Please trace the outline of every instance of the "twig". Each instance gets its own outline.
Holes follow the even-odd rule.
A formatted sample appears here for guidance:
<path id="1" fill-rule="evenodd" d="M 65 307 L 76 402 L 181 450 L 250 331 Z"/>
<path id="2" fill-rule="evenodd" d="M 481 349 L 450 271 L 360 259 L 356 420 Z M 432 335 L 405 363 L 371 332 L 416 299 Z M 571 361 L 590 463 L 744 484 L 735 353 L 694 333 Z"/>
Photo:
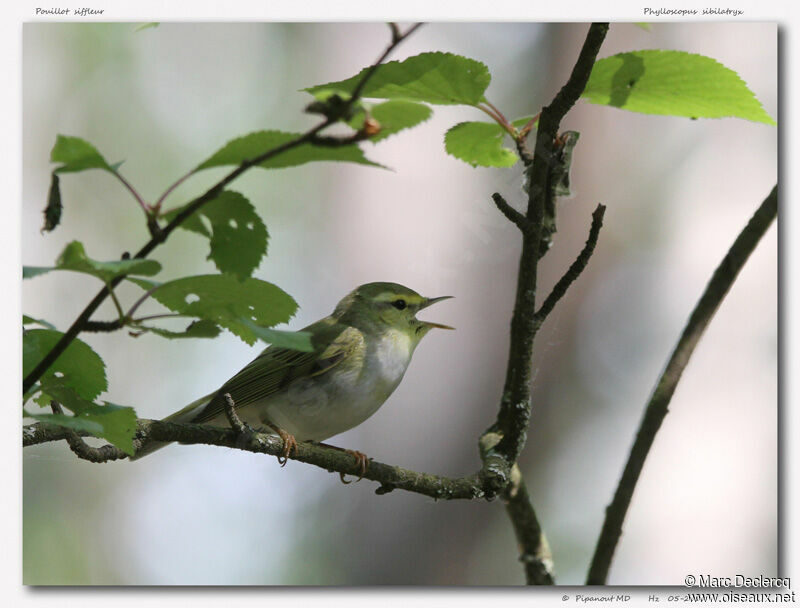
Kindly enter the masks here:
<path id="1" fill-rule="evenodd" d="M 248 429 L 239 417 L 235 409 L 235 403 L 229 392 L 223 395 L 224 399 L 224 410 L 230 425 L 235 431 L 241 435 L 244 435 L 248 433 Z"/>
<path id="2" fill-rule="evenodd" d="M 622 531 L 622 527 L 634 490 L 655 437 L 667 413 L 670 400 L 696 346 L 716 311 L 750 255 L 777 215 L 777 184 L 738 236 L 728 252 L 714 272 L 711 279 L 693 311 L 647 405 L 624 470 L 611 503 L 606 510 L 606 515 L 587 577 L 587 585 L 606 585 L 611 562 Z"/>
<path id="3" fill-rule="evenodd" d="M 77 433 L 69 429 L 64 428 L 64 438 L 77 457 L 95 463 L 103 463 L 115 460 L 126 458 L 127 456 L 123 451 L 112 445 L 107 444 L 98 448 L 92 447 L 85 443 Z M 55 401 L 51 401 L 51 408 L 53 413 L 63 415 L 63 411 L 59 404 Z"/>
<path id="4" fill-rule="evenodd" d="M 515 209 L 498 193 L 494 193 L 492 196 L 493 201 L 498 208 L 505 216 L 510 221 L 516 225 L 523 233 L 531 229 L 531 224 L 524 215 Z"/>
<path id="5" fill-rule="evenodd" d="M 583 249 L 570 267 L 554 287 L 535 315 L 537 327 L 541 325 L 560 299 L 564 296 L 569 287 L 585 268 L 595 248 L 603 220 L 606 207 L 599 203 L 592 215 L 592 222 L 589 235 Z"/>
<path id="6" fill-rule="evenodd" d="M 311 141 L 319 132 L 333 123 L 333 119 L 328 118 L 300 136 L 244 162 L 204 193 L 190 202 L 167 225 L 164 229 L 152 235 L 151 239 L 144 245 L 134 257 L 138 259 L 146 258 L 157 246 L 164 242 L 177 227 L 205 204 L 218 196 L 225 187 L 247 170 L 289 150 Z M 64 351 L 67 347 L 84 328 L 91 316 L 107 297 L 110 291 L 123 280 L 125 276 L 119 276 L 114 279 L 95 296 L 60 339 L 23 380 L 23 393 L 27 392 L 30 388 Z M 379 66 L 394 49 L 399 44 L 423 24 L 417 23 L 397 39 L 393 39 L 381 56 L 366 72 L 347 102 L 350 106 L 356 102 L 367 83 Z"/>

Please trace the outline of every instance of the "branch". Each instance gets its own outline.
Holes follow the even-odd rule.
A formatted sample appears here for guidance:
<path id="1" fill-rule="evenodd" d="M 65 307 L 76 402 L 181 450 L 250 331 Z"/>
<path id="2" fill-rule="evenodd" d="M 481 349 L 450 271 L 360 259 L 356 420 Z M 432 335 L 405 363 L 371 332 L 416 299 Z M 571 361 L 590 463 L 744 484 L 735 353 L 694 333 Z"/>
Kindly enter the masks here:
<path id="1" fill-rule="evenodd" d="M 543 109 L 540 116 L 530 180 L 528 205 L 526 217 L 532 228 L 523 232 L 523 242 L 518 274 L 516 298 L 512 317 L 508 364 L 502 399 L 496 423 L 491 427 L 501 433 L 503 439 L 492 449 L 505 459 L 508 472 L 524 447 L 531 412 L 530 381 L 533 341 L 537 330 L 536 303 L 537 270 L 549 166 L 556 135 L 562 119 L 579 98 L 586 85 L 597 54 L 608 30 L 608 23 L 594 23 L 590 27 L 577 61 L 567 82 L 550 104 Z"/>
<path id="2" fill-rule="evenodd" d="M 515 464 L 512 468 L 511 482 L 503 493 L 502 497 L 508 515 L 512 523 L 519 548 L 521 563 L 523 561 L 527 585 L 555 585 L 552 557 L 548 543 L 537 517 L 521 473 L 519 466 Z"/>
<path id="3" fill-rule="evenodd" d="M 646 458 L 666 414 L 671 398 L 695 348 L 716 311 L 750 255 L 777 215 L 777 184 L 741 232 L 716 270 L 692 313 L 647 405 L 626 465 L 612 501 L 606 510 L 606 517 L 596 547 L 588 575 L 587 585 L 606 585 L 611 562 L 622 531 L 622 525 Z"/>
<path id="4" fill-rule="evenodd" d="M 599 203 L 592 215 L 592 222 L 589 235 L 583 249 L 570 267 L 554 287 L 535 315 L 537 327 L 541 325 L 560 299 L 564 296 L 569 287 L 578 277 L 585 268 L 595 248 L 603 220 L 606 207 Z"/>
<path id="5" fill-rule="evenodd" d="M 553 564 L 549 546 L 533 507 L 519 466 L 515 463 L 511 469 L 510 480 L 501 495 L 516 536 L 520 555 L 519 559 L 524 565 L 527 585 L 551 585 L 555 583 L 553 572 Z M 501 438 L 498 433 L 486 432 L 480 439 L 480 448 L 482 459 L 486 457 Z"/>
<path id="6" fill-rule="evenodd" d="M 91 447 L 82 440 L 80 435 L 69 429 L 64 429 L 64 438 L 67 442 L 71 450 L 75 453 L 77 457 L 83 459 L 96 463 L 102 463 L 122 459 L 128 456 L 115 446 L 109 444 L 96 448 Z M 54 414 L 64 414 L 60 404 L 55 401 L 51 401 L 51 408 Z"/>
<path id="7" fill-rule="evenodd" d="M 268 434 L 258 433 L 205 425 L 138 419 L 135 444 L 139 446 L 151 442 L 179 442 L 183 444 L 202 444 L 219 446 L 282 457 L 284 447 L 281 438 Z M 384 494 L 395 489 L 418 493 L 438 500 L 490 498 L 494 495 L 490 481 L 483 469 L 472 475 L 454 478 L 413 471 L 369 459 L 363 477 L 381 484 L 375 493 Z M 357 476 L 361 474 L 360 463 L 350 454 L 337 449 L 306 442 L 298 442 L 289 459 L 314 465 L 335 473 Z M 66 428 L 44 423 L 36 423 L 23 427 L 23 447 L 61 440 L 72 441 L 80 435 Z M 110 445 L 89 450 L 104 450 L 111 455 L 120 451 Z M 105 462 L 98 459 L 92 462 Z"/>
<path id="8" fill-rule="evenodd" d="M 146 258 L 157 246 L 164 242 L 177 227 L 206 203 L 217 197 L 226 186 L 250 168 L 287 151 L 313 140 L 318 133 L 336 121 L 330 117 L 326 119 L 299 137 L 267 151 L 255 158 L 245 161 L 202 195 L 193 200 L 161 230 L 155 231 L 151 238 L 134 257 L 138 259 Z M 108 296 L 111 290 L 123 280 L 125 276 L 119 276 L 113 280 L 98 293 L 48 353 L 23 380 L 23 394 L 29 390 L 41 376 L 55 361 L 85 327 L 91 316 Z M 346 105 L 348 107 L 356 103 L 368 81 L 372 77 L 379 66 L 396 47 L 423 24 L 419 23 L 410 28 L 405 34 L 399 36 L 393 35 L 391 43 L 377 61 L 370 67 L 356 87 Z"/>

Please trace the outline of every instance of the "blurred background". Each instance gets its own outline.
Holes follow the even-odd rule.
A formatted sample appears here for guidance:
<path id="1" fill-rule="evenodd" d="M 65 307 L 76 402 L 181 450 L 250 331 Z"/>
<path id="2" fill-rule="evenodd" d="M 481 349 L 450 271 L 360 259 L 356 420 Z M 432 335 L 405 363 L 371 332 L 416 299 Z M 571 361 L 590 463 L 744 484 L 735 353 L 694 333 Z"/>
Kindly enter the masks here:
<path id="1" fill-rule="evenodd" d="M 552 550 L 559 584 L 580 584 L 650 391 L 712 271 L 777 179 L 777 129 L 734 119 L 698 120 L 640 115 L 579 102 L 561 126 L 582 132 L 572 170 L 573 198 L 560 201 L 554 246 L 541 265 L 539 294 L 546 295 L 583 246 L 596 203 L 609 206 L 599 244 L 591 263 L 536 336 L 532 424 L 520 463 Z M 29 584 L 260 585 L 513 585 L 525 582 L 513 535 L 501 502 L 440 502 L 399 491 L 376 497 L 371 481 L 343 486 L 337 476 L 303 464 L 208 446 L 171 447 L 140 461 L 95 465 L 76 459 L 62 443 L 26 448 L 23 455 L 24 583 Z M 519 251 L 518 233 L 490 203 L 495 190 L 520 208 L 522 169 L 474 169 L 444 153 L 443 132 L 459 121 L 484 119 L 478 110 L 437 106 L 430 121 L 376 145 L 364 144 L 367 156 L 392 170 L 321 162 L 283 171 L 251 170 L 232 185 L 253 201 L 271 233 L 269 255 L 254 275 L 280 285 L 300 303 L 292 330 L 330 313 L 339 299 L 359 284 L 376 280 L 400 282 L 428 296 L 454 295 L 422 317 L 454 325 L 459 331 L 430 334 L 420 346 L 402 384 L 374 418 L 330 442 L 365 452 L 376 460 L 455 477 L 478 469 L 477 438 L 496 416 L 504 374 Z M 66 243 L 78 238 L 93 259 L 116 259 L 147 241 L 141 210 L 111 176 L 99 170 L 62 176 L 63 223 L 53 234 L 39 234 L 50 175 L 49 153 L 58 133 L 89 139 L 149 201 L 231 138 L 261 129 L 304 130 L 317 120 L 301 111 L 310 99 L 300 88 L 351 76 L 378 57 L 388 42 L 388 27 L 377 23 L 214 24 L 168 23 L 135 33 L 135 24 L 26 23 L 23 34 L 23 173 L 22 260 L 25 265 L 51 265 Z M 777 229 L 773 226 L 750 259 L 702 340 L 679 386 L 637 488 L 609 580 L 618 585 L 681 585 L 686 574 L 777 576 Z M 424 26 L 393 54 L 395 60 L 433 49 L 462 54 L 486 62 L 494 78 L 486 96 L 508 116 L 534 115 L 564 84 L 587 31 L 587 24 L 436 23 Z M 80 336 L 106 360 L 110 389 L 101 398 L 136 408 L 139 417 L 162 417 L 222 384 L 260 351 L 227 334 L 216 340 L 167 341 L 147 334 L 135 340 L 123 333 Z M 655 23 L 650 33 L 631 24 L 613 24 L 599 56 L 645 48 L 677 49 L 712 56 L 737 72 L 777 119 L 777 27 L 767 23 Z M 94 278 L 72 273 L 54 273 L 23 283 L 23 312 L 66 329 L 100 286 Z M 213 271 L 205 239 L 180 231 L 152 255 L 165 266 L 161 279 Z M 167 201 L 180 205 L 226 174 L 223 169 L 206 171 L 183 184 Z M 95 318 L 113 318 L 109 304 Z M 138 291 L 121 289 L 128 302 Z"/>

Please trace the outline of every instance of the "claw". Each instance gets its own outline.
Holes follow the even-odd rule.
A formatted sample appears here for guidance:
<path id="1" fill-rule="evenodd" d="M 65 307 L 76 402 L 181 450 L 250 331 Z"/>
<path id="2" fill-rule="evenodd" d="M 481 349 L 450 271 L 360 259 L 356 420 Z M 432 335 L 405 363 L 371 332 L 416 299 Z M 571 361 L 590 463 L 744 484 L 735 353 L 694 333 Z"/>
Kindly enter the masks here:
<path id="1" fill-rule="evenodd" d="M 297 448 L 297 442 L 294 436 L 275 426 L 269 425 L 280 437 L 284 443 L 282 453 L 276 457 L 281 467 L 285 466 L 293 450 L 296 454 Z"/>
<path id="2" fill-rule="evenodd" d="M 356 460 L 357 465 L 359 466 L 360 472 L 358 479 L 355 481 L 360 481 L 365 475 L 368 464 L 369 458 L 363 453 L 359 451 L 346 449 L 344 451 L 352 455 Z M 348 484 L 352 482 L 345 480 L 345 474 L 340 472 L 340 478 L 343 484 Z"/>

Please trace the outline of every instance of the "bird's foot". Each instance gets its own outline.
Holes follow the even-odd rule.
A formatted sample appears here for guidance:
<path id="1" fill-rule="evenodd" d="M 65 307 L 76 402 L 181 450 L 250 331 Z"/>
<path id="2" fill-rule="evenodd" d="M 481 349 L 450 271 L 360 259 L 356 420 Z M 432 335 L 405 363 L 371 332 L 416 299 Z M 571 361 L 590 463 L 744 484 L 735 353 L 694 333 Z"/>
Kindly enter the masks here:
<path id="1" fill-rule="evenodd" d="M 279 435 L 283 442 L 283 451 L 277 457 L 279 463 L 283 468 L 292 452 L 297 452 L 297 442 L 294 436 L 276 426 L 270 424 L 269 426 Z"/>
<path id="2" fill-rule="evenodd" d="M 363 479 L 367 469 L 369 458 L 362 452 L 355 450 L 347 449 L 343 450 L 354 457 L 359 468 L 359 476 L 356 482 Z M 348 484 L 352 482 L 345 480 L 345 473 L 340 473 L 340 478 L 343 484 Z"/>

